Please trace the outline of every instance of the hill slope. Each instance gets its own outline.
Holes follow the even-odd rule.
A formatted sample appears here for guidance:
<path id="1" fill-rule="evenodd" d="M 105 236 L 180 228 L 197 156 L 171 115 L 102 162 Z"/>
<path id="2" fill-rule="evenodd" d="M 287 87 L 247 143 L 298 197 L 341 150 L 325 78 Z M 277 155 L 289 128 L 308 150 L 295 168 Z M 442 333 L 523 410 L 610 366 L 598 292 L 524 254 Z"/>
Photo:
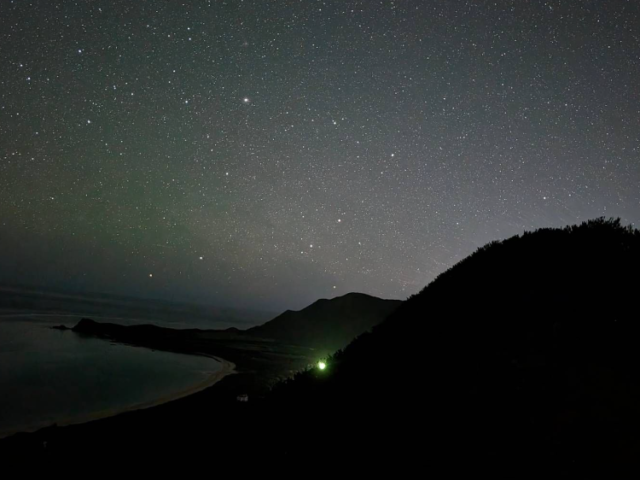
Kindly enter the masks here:
<path id="1" fill-rule="evenodd" d="M 385 300 L 364 294 L 356 293 L 351 293 L 346 295 L 328 300 L 322 299 L 299 311 L 287 311 L 263 325 L 251 328 L 245 332 L 253 336 L 313 347 L 333 352 L 344 347 L 356 337 L 380 323 L 403 302 L 396 300 Z"/>
<path id="2" fill-rule="evenodd" d="M 476 472 L 482 465 L 522 473 L 554 466 L 556 472 L 627 465 L 640 458 L 640 323 L 634 299 L 640 289 L 640 233 L 613 220 L 601 219 L 562 229 L 545 229 L 489 244 L 453 267 L 400 307 L 370 334 L 362 336 L 331 360 L 328 372 L 309 371 L 275 389 L 270 400 L 273 407 L 290 413 L 291 418 L 305 417 L 305 422 L 292 421 L 287 437 L 295 438 L 307 431 L 337 432 L 347 425 L 350 433 L 342 437 L 331 434 L 318 441 L 331 443 L 333 452 L 411 463 L 420 459 Z M 303 458 L 307 453 L 291 442 L 295 457 Z"/>

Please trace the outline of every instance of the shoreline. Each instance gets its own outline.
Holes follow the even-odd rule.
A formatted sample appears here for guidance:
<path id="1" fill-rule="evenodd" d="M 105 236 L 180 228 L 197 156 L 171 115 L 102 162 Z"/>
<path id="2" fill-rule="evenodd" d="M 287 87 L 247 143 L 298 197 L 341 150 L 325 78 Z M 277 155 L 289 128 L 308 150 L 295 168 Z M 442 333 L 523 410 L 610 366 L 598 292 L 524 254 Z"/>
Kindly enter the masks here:
<path id="1" fill-rule="evenodd" d="M 204 380 L 193 385 L 187 388 L 170 394 L 166 394 L 153 400 L 123 407 L 122 408 L 106 409 L 82 415 L 64 418 L 54 422 L 43 422 L 36 424 L 32 424 L 7 431 L 0 431 L 0 441 L 18 434 L 29 433 L 33 433 L 39 430 L 56 426 L 61 427 L 65 426 L 83 424 L 102 419 L 116 416 L 124 413 L 142 410 L 169 403 L 173 401 L 178 400 L 205 390 L 211 387 L 229 375 L 235 374 L 235 364 L 217 356 L 199 352 L 190 353 L 178 352 L 170 352 L 181 354 L 203 356 L 215 360 L 221 364 L 220 369 L 215 372 Z"/>

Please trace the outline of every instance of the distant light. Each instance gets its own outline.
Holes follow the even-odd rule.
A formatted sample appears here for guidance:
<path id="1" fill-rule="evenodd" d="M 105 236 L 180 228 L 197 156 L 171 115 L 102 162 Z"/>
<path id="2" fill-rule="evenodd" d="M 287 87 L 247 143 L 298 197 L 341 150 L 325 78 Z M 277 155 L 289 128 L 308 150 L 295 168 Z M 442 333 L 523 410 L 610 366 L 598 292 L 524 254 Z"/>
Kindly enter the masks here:
<path id="1" fill-rule="evenodd" d="M 149 277 L 152 278 L 153 276 L 153 274 L 149 274 Z"/>
<path id="2" fill-rule="evenodd" d="M 319 363 L 318 361 L 318 366 L 319 370 L 325 370 L 326 368 L 326 363 L 322 361 L 320 361 Z"/>

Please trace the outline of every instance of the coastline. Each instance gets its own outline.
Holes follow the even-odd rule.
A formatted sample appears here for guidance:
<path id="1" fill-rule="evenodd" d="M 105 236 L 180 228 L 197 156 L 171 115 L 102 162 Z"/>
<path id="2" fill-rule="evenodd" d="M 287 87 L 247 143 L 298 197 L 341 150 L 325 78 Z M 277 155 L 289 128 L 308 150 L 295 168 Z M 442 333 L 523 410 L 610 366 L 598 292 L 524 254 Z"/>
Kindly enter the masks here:
<path id="1" fill-rule="evenodd" d="M 171 352 L 183 354 L 203 356 L 215 360 L 221 364 L 220 369 L 215 372 L 204 380 L 184 389 L 160 397 L 150 401 L 134 404 L 120 408 L 106 409 L 82 415 L 64 418 L 54 422 L 42 422 L 18 427 L 9 431 L 0 432 L 0 440 L 5 439 L 17 434 L 24 433 L 32 433 L 42 429 L 54 426 L 64 426 L 82 424 L 102 419 L 116 416 L 124 413 L 142 410 L 165 404 L 194 394 L 210 388 L 225 377 L 236 373 L 235 368 L 235 364 L 217 356 L 199 352 L 190 353 L 178 352 Z"/>

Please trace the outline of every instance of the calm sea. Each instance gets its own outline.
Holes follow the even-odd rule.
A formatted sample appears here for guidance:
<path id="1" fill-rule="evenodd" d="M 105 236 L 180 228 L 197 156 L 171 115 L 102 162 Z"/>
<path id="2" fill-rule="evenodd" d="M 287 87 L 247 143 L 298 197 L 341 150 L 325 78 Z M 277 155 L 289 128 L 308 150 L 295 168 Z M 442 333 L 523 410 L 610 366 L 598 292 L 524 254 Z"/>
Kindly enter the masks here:
<path id="1" fill-rule="evenodd" d="M 221 364 L 210 358 L 164 352 L 112 343 L 108 341 L 80 336 L 73 332 L 50 329 L 52 325 L 63 323 L 73 326 L 80 318 L 49 316 L 11 316 L 3 312 L 0 316 L 0 437 L 16 431 L 28 431 L 56 423 L 75 423 L 99 412 L 113 412 L 150 402 L 186 390 L 203 381 L 217 370 Z"/>

